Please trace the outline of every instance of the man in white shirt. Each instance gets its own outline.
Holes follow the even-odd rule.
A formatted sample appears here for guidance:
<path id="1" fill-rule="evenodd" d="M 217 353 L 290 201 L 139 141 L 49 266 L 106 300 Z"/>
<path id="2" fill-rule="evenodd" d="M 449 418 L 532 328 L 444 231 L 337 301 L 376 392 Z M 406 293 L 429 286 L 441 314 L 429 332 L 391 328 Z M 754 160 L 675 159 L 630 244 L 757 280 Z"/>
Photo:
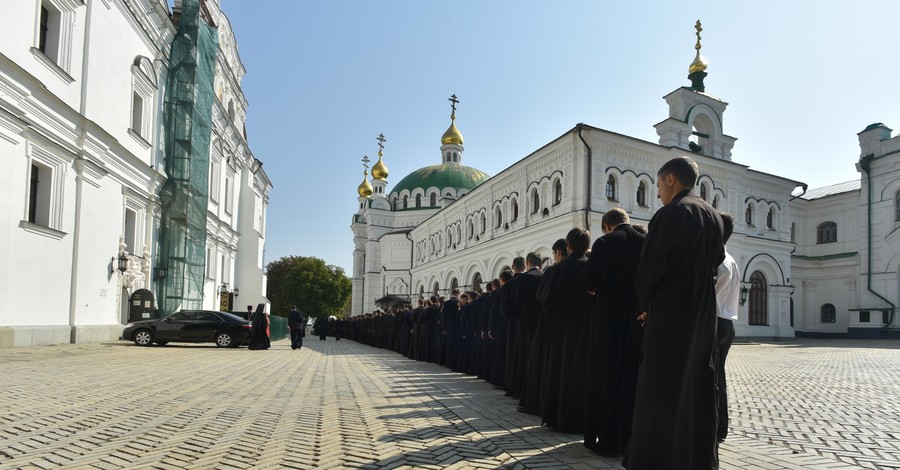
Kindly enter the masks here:
<path id="1" fill-rule="evenodd" d="M 738 318 L 740 279 L 739 267 L 725 247 L 725 259 L 719 267 L 716 282 L 717 318 L 717 349 L 716 360 L 717 406 L 718 419 L 717 432 L 718 443 L 724 441 L 727 435 L 728 427 L 728 414 L 725 363 L 728 352 L 735 336 L 733 321 Z M 723 243 L 727 243 L 732 233 L 734 224 L 732 216 L 726 213 L 720 212 L 724 227 L 723 236 Z"/>

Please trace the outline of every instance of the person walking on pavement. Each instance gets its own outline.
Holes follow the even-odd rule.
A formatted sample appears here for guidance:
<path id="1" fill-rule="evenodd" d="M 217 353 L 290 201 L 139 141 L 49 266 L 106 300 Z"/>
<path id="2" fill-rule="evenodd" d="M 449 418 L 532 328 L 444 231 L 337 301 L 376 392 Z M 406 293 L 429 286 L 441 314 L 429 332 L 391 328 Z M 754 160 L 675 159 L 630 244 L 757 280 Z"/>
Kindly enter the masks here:
<path id="1" fill-rule="evenodd" d="M 292 306 L 288 316 L 288 325 L 290 330 L 291 344 L 292 350 L 302 348 L 303 337 L 305 336 L 305 325 L 306 321 L 302 313 L 298 311 L 296 305 Z"/>

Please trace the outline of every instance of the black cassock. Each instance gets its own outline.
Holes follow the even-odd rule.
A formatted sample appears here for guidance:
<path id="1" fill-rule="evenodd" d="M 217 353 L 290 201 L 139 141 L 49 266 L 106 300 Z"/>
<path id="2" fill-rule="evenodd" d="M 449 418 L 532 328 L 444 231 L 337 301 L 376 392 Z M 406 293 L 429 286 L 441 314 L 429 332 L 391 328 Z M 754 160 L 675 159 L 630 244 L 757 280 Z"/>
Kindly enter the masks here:
<path id="1" fill-rule="evenodd" d="M 507 327 L 506 332 L 505 372 L 504 379 L 506 392 L 506 396 L 515 398 L 519 398 L 521 391 L 521 381 L 516 379 L 517 367 L 516 356 L 515 354 L 520 313 L 513 299 L 518 281 L 522 273 L 515 273 L 512 278 L 503 286 L 500 292 L 502 297 L 501 306 L 502 315 L 506 322 Z"/>
<path id="2" fill-rule="evenodd" d="M 505 371 L 507 340 L 507 324 L 502 314 L 503 304 L 505 301 L 505 285 L 495 290 L 491 297 L 489 317 L 490 348 L 491 350 L 490 383 L 496 387 L 505 388 Z"/>
<path id="3" fill-rule="evenodd" d="M 724 257 L 722 238 L 722 222 L 717 211 L 690 190 L 685 190 L 676 195 L 671 202 L 656 212 L 650 222 L 636 281 L 639 305 L 647 314 L 634 410 L 632 436 L 625 460 L 628 469 L 686 468 L 711 468 L 717 464 L 714 349 L 716 326 L 716 305 L 714 276 Z"/>
<path id="4" fill-rule="evenodd" d="M 531 268 L 519 277 L 512 294 L 515 307 L 519 314 L 518 328 L 516 336 L 515 352 L 516 358 L 514 362 L 516 367 L 513 376 L 517 382 L 514 388 L 520 391 L 520 404 L 527 412 L 534 413 L 538 412 L 539 382 L 529 388 L 527 378 L 530 370 L 537 367 L 539 375 L 539 364 L 540 358 L 535 359 L 536 363 L 532 365 L 532 358 L 534 350 L 533 342 L 541 315 L 542 308 L 537 298 L 537 292 L 544 274 L 539 268 Z"/>
<path id="5" fill-rule="evenodd" d="M 588 311 L 592 298 L 588 293 L 583 281 L 583 272 L 588 259 L 583 252 L 573 252 L 552 270 L 544 275 L 547 285 L 540 290 L 538 299 L 555 326 L 549 341 L 548 369 L 541 383 L 540 404 L 539 412 L 545 423 L 561 432 L 581 433 L 584 421 L 584 368 L 586 348 L 582 341 Z"/>
<path id="6" fill-rule="evenodd" d="M 265 312 L 265 304 L 258 304 L 256 311 L 250 316 L 251 324 L 251 329 L 249 335 L 249 344 L 248 349 L 253 350 L 265 350 L 270 348 L 270 339 L 267 332 L 268 322 Z"/>
<path id="7" fill-rule="evenodd" d="M 640 313 L 634 283 L 644 237 L 630 225 L 622 224 L 594 242 L 584 273 L 585 284 L 590 289 L 595 289 L 595 306 L 588 316 L 588 348 L 586 381 L 584 437 L 587 445 L 597 444 L 597 450 L 608 455 L 617 455 L 625 450 L 631 432 L 632 416 L 641 342 L 643 331 L 637 317 Z"/>
<path id="8" fill-rule="evenodd" d="M 525 373 L 525 385 L 519 405 L 524 412 L 540 415 L 540 393 L 544 377 L 549 371 L 548 365 L 549 361 L 550 343 L 555 325 L 555 317 L 541 306 L 541 311 L 536 328 L 535 334 L 532 340 L 532 346 L 528 358 Z M 545 269 L 535 296 L 540 299 L 548 288 L 553 277 L 549 275 L 556 266 L 551 266 Z"/>

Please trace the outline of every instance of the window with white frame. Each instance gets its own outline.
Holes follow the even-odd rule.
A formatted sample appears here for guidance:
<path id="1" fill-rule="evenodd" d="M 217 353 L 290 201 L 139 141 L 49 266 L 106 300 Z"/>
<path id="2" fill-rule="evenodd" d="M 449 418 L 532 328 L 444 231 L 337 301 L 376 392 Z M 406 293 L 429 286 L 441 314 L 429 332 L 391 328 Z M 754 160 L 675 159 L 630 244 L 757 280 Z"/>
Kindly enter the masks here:
<path id="1" fill-rule="evenodd" d="M 221 274 L 220 278 L 223 283 L 228 283 L 228 278 L 227 276 L 228 270 L 226 262 L 226 257 L 224 253 L 220 255 L 220 259 L 219 257 Z"/>
<path id="2" fill-rule="evenodd" d="M 641 181 L 638 186 L 636 197 L 638 206 L 647 207 L 647 192 L 645 182 Z"/>
<path id="3" fill-rule="evenodd" d="M 617 184 L 616 179 L 613 175 L 609 175 L 606 185 L 606 191 L 605 189 L 607 199 L 611 201 L 617 201 L 617 187 L 616 189 Z"/>
<path id="4" fill-rule="evenodd" d="M 154 97 L 157 90 L 156 73 L 150 60 L 143 56 L 137 56 L 134 60 L 131 67 L 132 75 L 131 118 L 130 129 L 146 143 L 151 140 L 153 117 L 152 119 Z"/>
<path id="5" fill-rule="evenodd" d="M 225 192 L 224 197 L 225 199 L 224 204 L 225 212 L 232 215 L 233 205 L 233 179 L 232 175 L 228 175 L 225 179 Z"/>
<path id="6" fill-rule="evenodd" d="M 218 203 L 219 199 L 219 192 L 220 170 L 221 165 L 219 159 L 214 157 L 210 160 L 209 181 L 209 197 L 213 202 Z"/>
<path id="7" fill-rule="evenodd" d="M 29 149 L 29 160 L 27 176 L 28 190 L 26 195 L 24 220 L 32 224 L 57 230 L 61 230 L 62 222 L 62 200 L 64 177 L 66 170 L 66 161 L 37 146 L 30 144 Z"/>
<path id="8" fill-rule="evenodd" d="M 70 70 L 73 35 L 75 24 L 75 9 L 85 4 L 78 0 L 40 0 L 36 23 L 34 45 L 32 49 L 43 62 L 53 64 L 49 67 L 53 69 L 54 64 L 58 69 L 53 71 L 70 83 L 72 79 L 68 74 Z M 65 73 L 60 75 L 59 70 Z"/>
<path id="9" fill-rule="evenodd" d="M 211 247 L 207 247 L 206 252 L 206 275 L 207 279 L 214 279 L 215 273 L 215 259 L 213 256 L 213 252 Z"/>
<path id="10" fill-rule="evenodd" d="M 745 223 L 750 226 L 754 225 L 753 222 L 753 208 L 751 204 L 748 204 L 745 211 Z"/>
<path id="11" fill-rule="evenodd" d="M 554 184 L 554 205 L 558 205 L 561 203 L 562 199 L 562 186 L 561 181 L 557 180 L 556 180 Z"/>
<path id="12" fill-rule="evenodd" d="M 772 207 L 770 207 L 768 212 L 766 221 L 767 227 L 767 228 L 772 229 L 774 229 L 774 225 L 775 209 Z"/>
<path id="13" fill-rule="evenodd" d="M 134 254 L 136 253 L 135 249 L 137 244 L 136 239 L 136 222 L 137 216 L 135 211 L 126 207 L 125 211 L 123 232 L 124 240 L 126 246 L 125 250 L 129 253 Z"/>
<path id="14" fill-rule="evenodd" d="M 263 210 L 262 199 L 259 194 L 254 193 L 254 227 L 258 232 L 262 233 L 263 221 Z"/>

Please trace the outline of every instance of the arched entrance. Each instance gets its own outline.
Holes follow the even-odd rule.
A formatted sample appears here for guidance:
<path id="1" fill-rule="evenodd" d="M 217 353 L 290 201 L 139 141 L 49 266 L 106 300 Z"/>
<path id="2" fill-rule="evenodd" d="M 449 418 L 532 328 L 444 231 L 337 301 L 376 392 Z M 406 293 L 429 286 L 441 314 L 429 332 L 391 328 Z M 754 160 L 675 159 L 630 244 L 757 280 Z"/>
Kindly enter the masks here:
<path id="1" fill-rule="evenodd" d="M 472 284 L 472 290 L 479 292 L 483 291 L 482 290 L 482 277 L 480 273 L 475 273 L 473 277 Z"/>

